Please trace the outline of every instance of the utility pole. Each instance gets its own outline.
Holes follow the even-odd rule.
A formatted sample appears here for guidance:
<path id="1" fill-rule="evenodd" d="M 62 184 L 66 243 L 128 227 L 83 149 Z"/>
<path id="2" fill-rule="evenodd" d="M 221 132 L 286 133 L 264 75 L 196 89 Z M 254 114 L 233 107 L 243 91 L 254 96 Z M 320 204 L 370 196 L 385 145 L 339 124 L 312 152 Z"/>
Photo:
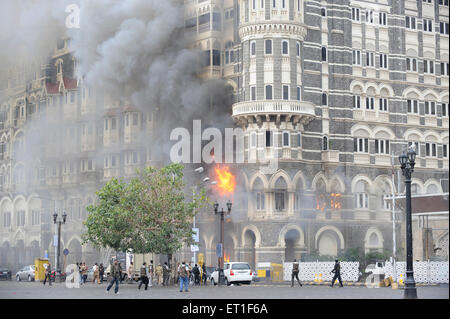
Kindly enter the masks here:
<path id="1" fill-rule="evenodd" d="M 395 158 L 393 152 L 392 154 L 392 172 L 391 176 L 392 190 L 392 215 L 393 237 L 393 279 L 396 283 L 397 278 L 396 271 L 396 216 L 395 207 L 396 203 L 395 190 L 395 166 L 394 168 Z"/>

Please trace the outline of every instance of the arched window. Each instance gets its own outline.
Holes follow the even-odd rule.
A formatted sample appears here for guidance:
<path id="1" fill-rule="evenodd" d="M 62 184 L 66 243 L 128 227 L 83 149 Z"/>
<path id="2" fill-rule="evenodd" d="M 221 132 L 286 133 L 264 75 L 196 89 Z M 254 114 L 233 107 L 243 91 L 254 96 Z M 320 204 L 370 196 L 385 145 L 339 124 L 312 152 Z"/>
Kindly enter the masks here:
<path id="1" fill-rule="evenodd" d="M 428 194 L 439 194 L 440 192 L 439 193 L 439 189 L 435 184 L 431 184 L 427 187 L 426 192 Z"/>
<path id="2" fill-rule="evenodd" d="M 326 47 L 322 47 L 321 51 L 322 61 L 327 61 L 327 51 Z"/>
<path id="3" fill-rule="evenodd" d="M 328 100 L 327 95 L 328 94 L 324 93 L 322 95 L 322 105 L 326 106 L 328 104 Z"/>
<path id="4" fill-rule="evenodd" d="M 286 182 L 283 177 L 279 177 L 276 182 L 275 185 L 274 190 L 275 202 L 275 211 L 285 211 L 288 205 L 287 204 L 287 186 Z"/>
<path id="5" fill-rule="evenodd" d="M 295 211 L 299 211 L 301 207 L 301 202 L 303 189 L 303 185 L 301 179 L 299 179 L 296 186 L 294 197 L 294 209 Z"/>
<path id="6" fill-rule="evenodd" d="M 324 136 L 322 141 L 323 143 L 322 142 L 322 147 L 323 151 L 327 151 L 328 149 L 329 144 L 328 141 L 328 137 L 326 136 Z"/>
<path id="7" fill-rule="evenodd" d="M 251 56 L 256 56 L 256 42 L 254 41 L 252 41 L 250 45 L 251 47 Z"/>
<path id="8" fill-rule="evenodd" d="M 321 10 L 321 16 L 325 17 L 326 15 L 326 10 L 327 9 L 323 8 Z"/>
<path id="9" fill-rule="evenodd" d="M 272 100 L 272 85 L 266 85 L 265 90 L 265 96 L 266 94 L 265 99 L 268 100 Z"/>
<path id="10" fill-rule="evenodd" d="M 369 207 L 369 195 L 368 186 L 367 182 L 361 180 L 356 183 L 354 192 L 355 194 L 355 208 L 364 209 L 368 209 Z"/>
<path id="11" fill-rule="evenodd" d="M 272 54 L 272 40 L 268 39 L 266 40 L 265 41 L 265 54 Z"/>
<path id="12" fill-rule="evenodd" d="M 283 146 L 285 147 L 289 147 L 290 145 L 290 136 L 289 132 L 283 132 Z"/>
<path id="13" fill-rule="evenodd" d="M 264 211 L 265 209 L 265 198 L 264 187 L 262 182 L 260 178 L 257 178 L 254 183 L 253 190 L 253 194 L 255 202 L 255 209 L 258 211 Z"/>
<path id="14" fill-rule="evenodd" d="M 289 47 L 289 42 L 287 40 L 283 40 L 282 43 L 282 53 L 283 55 L 287 55 L 289 54 L 288 45 Z"/>
<path id="15" fill-rule="evenodd" d="M 324 211 L 327 207 L 327 200 L 326 187 L 325 183 L 323 179 L 319 179 L 315 187 L 316 193 L 316 210 Z"/>

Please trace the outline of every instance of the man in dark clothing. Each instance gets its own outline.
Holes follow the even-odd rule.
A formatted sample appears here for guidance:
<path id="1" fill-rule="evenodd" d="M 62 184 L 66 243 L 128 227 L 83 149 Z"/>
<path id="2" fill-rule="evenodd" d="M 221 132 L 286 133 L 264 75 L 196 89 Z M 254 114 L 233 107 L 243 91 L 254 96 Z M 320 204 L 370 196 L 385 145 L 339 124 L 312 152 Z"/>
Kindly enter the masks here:
<path id="1" fill-rule="evenodd" d="M 336 279 L 338 279 L 339 283 L 340 283 L 340 287 L 344 287 L 343 286 L 340 273 L 340 264 L 338 260 L 337 258 L 335 261 L 334 269 L 330 272 L 335 274 L 332 280 L 331 287 L 333 287 Z"/>
<path id="2" fill-rule="evenodd" d="M 202 267 L 202 280 L 204 285 L 206 285 L 207 281 L 207 270 L 205 264 L 203 264 Z"/>
<path id="3" fill-rule="evenodd" d="M 194 268 L 193 266 L 192 272 L 194 276 L 194 281 L 195 285 L 199 285 L 200 283 L 200 271 L 197 264 L 195 264 Z"/>
<path id="4" fill-rule="evenodd" d="M 104 271 L 104 267 L 102 263 L 100 263 L 99 268 L 99 273 L 100 283 L 104 282 L 103 281 Z"/>
<path id="5" fill-rule="evenodd" d="M 146 262 L 144 262 L 140 269 L 140 280 L 141 280 L 139 285 L 138 287 L 139 291 L 143 283 L 145 286 L 145 290 L 149 289 L 148 288 L 148 282 L 149 282 L 147 273 L 147 269 Z"/>
<path id="6" fill-rule="evenodd" d="M 169 285 L 170 273 L 170 269 L 167 262 L 164 262 L 163 269 L 163 286 L 167 286 Z"/>
<path id="7" fill-rule="evenodd" d="M 294 287 L 294 279 L 295 277 L 298 283 L 299 283 L 300 287 L 302 287 L 302 285 L 300 281 L 298 276 L 299 270 L 299 263 L 294 259 L 292 271 L 291 282 L 291 287 Z"/>
<path id="8" fill-rule="evenodd" d="M 49 284 L 49 286 L 52 286 L 51 273 L 51 263 L 49 262 L 45 271 L 45 276 L 44 281 L 43 283 L 45 287 L 45 284 L 48 278 Z"/>
<path id="9" fill-rule="evenodd" d="M 111 267 L 111 281 L 108 287 L 107 288 L 106 293 L 109 293 L 109 291 L 115 282 L 115 294 L 118 294 L 120 277 L 122 269 L 121 268 L 117 260 L 118 259 L 116 259 Z"/>

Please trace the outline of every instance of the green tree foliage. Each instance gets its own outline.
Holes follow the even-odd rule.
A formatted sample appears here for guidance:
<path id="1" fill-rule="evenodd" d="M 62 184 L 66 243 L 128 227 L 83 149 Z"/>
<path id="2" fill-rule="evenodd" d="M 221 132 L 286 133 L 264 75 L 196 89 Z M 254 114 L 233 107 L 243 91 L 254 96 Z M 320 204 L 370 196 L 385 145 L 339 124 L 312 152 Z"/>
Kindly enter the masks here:
<path id="1" fill-rule="evenodd" d="M 172 164 L 160 169 L 149 167 L 137 172 L 138 176 L 127 182 L 113 178 L 101 189 L 97 193 L 98 200 L 96 204 L 87 207 L 89 215 L 85 223 L 87 229 L 83 236 L 83 242 L 92 244 L 96 247 L 109 247 L 119 251 L 132 250 L 137 253 L 171 254 L 180 249 L 184 243 L 192 244 L 192 219 L 196 211 L 208 204 L 204 190 L 200 191 L 195 197 L 193 201 L 187 201 L 184 194 L 183 171 L 183 166 L 179 164 Z"/>

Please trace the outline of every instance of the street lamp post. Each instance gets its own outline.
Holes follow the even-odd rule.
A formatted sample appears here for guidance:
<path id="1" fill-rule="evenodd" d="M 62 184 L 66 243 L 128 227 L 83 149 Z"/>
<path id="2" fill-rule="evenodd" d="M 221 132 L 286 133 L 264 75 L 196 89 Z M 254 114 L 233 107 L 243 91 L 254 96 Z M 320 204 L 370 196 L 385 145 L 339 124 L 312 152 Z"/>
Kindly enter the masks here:
<path id="1" fill-rule="evenodd" d="M 221 256 L 218 257 L 219 271 L 219 285 L 223 284 L 224 282 L 224 273 L 223 271 L 224 265 L 224 215 L 225 213 L 230 214 L 231 212 L 232 203 L 229 201 L 226 203 L 227 207 L 227 212 L 224 211 L 223 208 L 219 212 L 218 209 L 219 204 L 216 202 L 214 205 L 214 211 L 215 215 L 220 214 L 220 243 L 222 247 L 221 252 Z"/>
<path id="2" fill-rule="evenodd" d="M 414 278 L 413 267 L 412 227 L 412 220 L 411 197 L 411 177 L 414 170 L 416 154 L 414 148 L 410 148 L 407 153 L 399 156 L 399 161 L 401 165 L 402 172 L 405 178 L 406 190 L 406 260 L 406 276 L 404 294 L 404 299 L 417 299 L 417 292 Z"/>
<path id="3" fill-rule="evenodd" d="M 64 224 L 65 224 L 67 215 L 66 216 L 65 210 L 62 216 L 62 221 L 60 220 L 58 220 L 58 214 L 55 212 L 53 215 L 54 225 L 55 223 L 58 227 L 58 235 L 57 254 L 57 259 L 56 272 L 55 283 L 56 281 L 56 277 L 61 278 L 60 259 L 60 247 L 61 229 L 61 225 Z"/>

